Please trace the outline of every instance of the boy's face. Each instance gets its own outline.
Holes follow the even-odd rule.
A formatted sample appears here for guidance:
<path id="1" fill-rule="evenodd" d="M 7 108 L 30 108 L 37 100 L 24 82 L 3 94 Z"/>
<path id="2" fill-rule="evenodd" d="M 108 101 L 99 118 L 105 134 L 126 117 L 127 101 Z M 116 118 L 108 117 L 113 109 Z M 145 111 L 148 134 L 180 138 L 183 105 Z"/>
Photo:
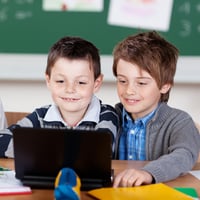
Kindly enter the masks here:
<path id="1" fill-rule="evenodd" d="M 148 114 L 156 108 L 160 99 L 161 95 L 161 93 L 165 93 L 169 90 L 170 86 L 169 84 L 164 85 L 161 89 L 159 89 L 155 80 L 151 77 L 149 73 L 141 69 L 136 65 L 129 62 L 123 61 L 125 60 L 120 59 L 117 65 L 117 89 L 120 100 L 127 112 L 131 113 L 132 118 L 135 119 L 143 117 Z"/>
<path id="2" fill-rule="evenodd" d="M 84 115 L 87 109 L 93 95 L 99 88 L 101 84 L 102 80 L 101 76 L 94 81 L 94 74 L 92 70 L 88 61 L 84 60 L 71 60 L 64 58 L 59 58 L 56 62 L 51 71 L 51 76 L 46 75 L 46 79 L 47 85 L 52 95 L 53 100 L 59 108 L 62 115 L 65 116 L 77 115 L 77 117 L 81 119 Z"/>

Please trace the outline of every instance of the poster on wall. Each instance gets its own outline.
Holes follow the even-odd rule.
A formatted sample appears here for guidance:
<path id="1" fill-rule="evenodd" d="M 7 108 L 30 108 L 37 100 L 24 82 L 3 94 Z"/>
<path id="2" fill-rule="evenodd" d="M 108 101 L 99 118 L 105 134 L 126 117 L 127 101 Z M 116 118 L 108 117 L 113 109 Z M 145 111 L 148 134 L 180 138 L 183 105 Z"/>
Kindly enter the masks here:
<path id="1" fill-rule="evenodd" d="M 109 10 L 108 17 L 108 24 L 112 25 L 130 27 L 142 29 L 151 29 L 163 31 L 168 31 L 170 25 L 170 21 L 172 10 L 173 4 L 173 0 L 118 0 L 110 0 Z"/>
<path id="2" fill-rule="evenodd" d="M 43 0 L 43 10 L 48 11 L 78 11 L 95 12 L 99 12 L 103 11 L 103 0 Z"/>

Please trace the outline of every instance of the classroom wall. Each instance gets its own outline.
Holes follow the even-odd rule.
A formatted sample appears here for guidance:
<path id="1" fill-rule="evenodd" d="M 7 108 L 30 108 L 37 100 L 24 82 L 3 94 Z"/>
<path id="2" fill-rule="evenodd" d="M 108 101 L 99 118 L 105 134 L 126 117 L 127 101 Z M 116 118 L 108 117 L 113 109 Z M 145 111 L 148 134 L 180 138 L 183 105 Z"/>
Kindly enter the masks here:
<path id="1" fill-rule="evenodd" d="M 51 97 L 49 92 L 44 81 L 24 81 L 16 80 L 18 81 L 8 80 L 0 80 L 0 91 L 2 100 L 6 111 L 21 111 L 32 112 L 34 108 L 51 103 Z M 188 112 L 196 122 L 200 123 L 200 104 L 199 106 L 200 98 L 200 83 L 176 83 L 172 90 L 170 98 L 169 105 L 182 109 Z M 104 102 L 113 105 L 118 101 L 118 99 L 115 86 L 115 82 L 107 81 L 103 83 L 101 90 L 96 95 L 101 98 Z"/>
<path id="2" fill-rule="evenodd" d="M 37 107 L 52 103 L 51 98 L 44 81 L 44 77 L 47 55 L 43 54 L 0 54 L 0 97 L 1 97 L 6 111 L 19 111 L 32 112 Z M 174 88 L 172 89 L 169 103 L 170 105 L 187 111 L 195 121 L 200 123 L 200 108 L 199 104 L 200 100 L 200 56 L 181 56 L 178 61 Z M 112 56 L 101 55 L 102 72 L 104 75 L 104 82 L 101 89 L 97 94 L 104 102 L 113 105 L 118 101 L 115 85 L 115 80 L 112 73 Z"/>

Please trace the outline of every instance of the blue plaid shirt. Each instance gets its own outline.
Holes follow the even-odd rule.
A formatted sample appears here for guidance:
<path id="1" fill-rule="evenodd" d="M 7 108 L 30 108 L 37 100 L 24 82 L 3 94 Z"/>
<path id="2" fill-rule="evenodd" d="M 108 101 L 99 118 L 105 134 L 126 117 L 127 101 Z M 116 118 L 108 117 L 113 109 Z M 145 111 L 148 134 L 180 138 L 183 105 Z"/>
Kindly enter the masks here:
<path id="1" fill-rule="evenodd" d="M 138 120 L 133 121 L 129 114 L 123 108 L 122 118 L 123 116 L 122 127 L 122 133 L 120 138 L 119 149 L 119 159 L 122 160 L 146 160 L 146 153 L 145 149 L 146 137 L 146 127 L 147 123 L 153 116 L 155 112 L 155 110 L 153 111 L 149 114 L 142 118 L 136 119 Z"/>

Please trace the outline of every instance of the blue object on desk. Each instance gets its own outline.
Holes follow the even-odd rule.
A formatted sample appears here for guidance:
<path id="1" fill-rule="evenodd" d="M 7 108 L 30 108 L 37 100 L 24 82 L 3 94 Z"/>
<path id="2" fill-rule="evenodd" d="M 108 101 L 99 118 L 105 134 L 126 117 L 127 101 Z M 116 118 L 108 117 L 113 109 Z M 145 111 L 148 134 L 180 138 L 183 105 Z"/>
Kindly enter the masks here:
<path id="1" fill-rule="evenodd" d="M 69 168 L 65 168 L 61 169 L 57 176 L 55 181 L 55 185 L 54 196 L 56 200 L 80 200 L 80 190 L 81 184 L 80 179 L 77 175 L 73 169 Z"/>

